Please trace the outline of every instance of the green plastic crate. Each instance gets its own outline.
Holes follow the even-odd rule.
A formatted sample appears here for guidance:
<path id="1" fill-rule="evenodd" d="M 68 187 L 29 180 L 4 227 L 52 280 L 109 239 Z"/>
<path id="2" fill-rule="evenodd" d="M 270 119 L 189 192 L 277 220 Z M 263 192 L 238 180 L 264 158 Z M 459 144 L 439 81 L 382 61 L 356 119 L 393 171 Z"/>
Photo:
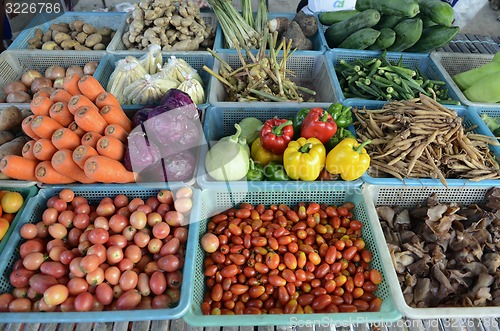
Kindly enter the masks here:
<path id="1" fill-rule="evenodd" d="M 0 190 L 6 190 L 10 191 L 19 192 L 23 196 L 24 200 L 23 204 L 11 223 L 8 230 L 4 236 L 2 240 L 0 240 L 0 254 L 7 244 L 10 237 L 14 231 L 14 229 L 21 218 L 21 215 L 27 204 L 29 199 L 37 195 L 39 189 L 35 186 L 25 187 L 20 187 L 0 186 Z"/>
<path id="2" fill-rule="evenodd" d="M 363 237 L 367 246 L 373 253 L 372 267 L 378 269 L 386 279 L 380 284 L 376 294 L 383 299 L 383 304 L 380 312 L 321 314 L 294 314 L 272 315 L 203 315 L 200 306 L 204 296 L 205 289 L 205 282 L 203 262 L 205 256 L 200 244 L 196 244 L 196 261 L 194 273 L 193 296 L 192 303 L 184 318 L 187 323 L 194 326 L 251 326 L 274 325 L 296 325 L 305 321 L 316 324 L 324 325 L 326 321 L 334 325 L 346 325 L 358 322 L 368 323 L 373 322 L 386 322 L 398 320 L 401 316 L 389 290 L 389 283 L 386 278 L 386 268 L 391 266 L 383 263 L 376 246 L 374 235 L 375 231 L 381 231 L 380 226 L 369 222 L 366 204 L 362 197 L 360 188 L 349 188 L 326 190 L 282 190 L 278 189 L 256 190 L 206 190 L 202 191 L 199 238 L 206 232 L 207 218 L 243 202 L 255 204 L 261 203 L 267 206 L 271 204 L 286 204 L 293 206 L 300 202 L 315 202 L 331 204 L 341 204 L 347 201 L 353 202 L 356 206 L 353 212 L 356 218 L 363 223 Z M 376 225 L 380 229 L 372 229 Z"/>

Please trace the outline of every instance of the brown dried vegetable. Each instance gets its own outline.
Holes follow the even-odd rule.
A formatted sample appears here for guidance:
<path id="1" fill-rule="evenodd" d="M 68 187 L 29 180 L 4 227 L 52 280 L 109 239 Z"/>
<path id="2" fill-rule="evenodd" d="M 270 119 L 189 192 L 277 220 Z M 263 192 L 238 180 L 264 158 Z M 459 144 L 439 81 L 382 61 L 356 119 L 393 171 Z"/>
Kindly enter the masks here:
<path id="1" fill-rule="evenodd" d="M 442 184 L 447 185 L 446 178 L 454 178 L 469 179 L 475 182 L 488 179 L 500 179 L 500 166 L 491 152 L 488 145 L 500 146 L 496 138 L 474 133 L 475 126 L 464 129 L 462 123 L 463 119 L 457 115 L 456 111 L 450 110 L 433 99 L 421 94 L 419 98 L 402 101 L 395 101 L 388 103 L 379 110 L 353 109 L 353 113 L 357 118 L 356 132 L 359 139 L 363 141 L 368 139 L 372 141 L 366 148 L 371 158 L 371 164 L 368 174 L 374 177 L 380 177 L 387 174 L 402 180 L 406 178 L 439 178 Z"/>
<path id="2" fill-rule="evenodd" d="M 399 207 L 383 206 L 377 207 L 377 212 L 405 300 L 409 306 L 419 308 L 453 306 L 465 307 L 500 306 L 500 188 L 492 188 L 485 195 L 485 204 L 465 206 L 461 206 L 456 203 L 440 203 L 435 193 L 429 197 L 426 204 L 410 210 Z"/>

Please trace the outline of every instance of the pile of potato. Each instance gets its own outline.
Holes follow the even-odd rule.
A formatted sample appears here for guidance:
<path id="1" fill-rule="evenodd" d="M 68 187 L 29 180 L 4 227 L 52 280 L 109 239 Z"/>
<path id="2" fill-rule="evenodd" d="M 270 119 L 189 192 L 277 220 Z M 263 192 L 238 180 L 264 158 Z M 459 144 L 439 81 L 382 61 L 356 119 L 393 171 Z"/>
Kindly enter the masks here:
<path id="1" fill-rule="evenodd" d="M 11 155 L 22 155 L 23 146 L 31 139 L 22 133 L 21 126 L 22 120 L 31 113 L 28 108 L 24 109 L 20 109 L 15 106 L 10 106 L 0 110 L 0 161 L 4 156 Z M 7 177 L 0 173 L 0 179 L 6 179 Z"/>
<path id="2" fill-rule="evenodd" d="M 40 92 L 47 92 L 49 95 L 57 89 L 62 87 L 63 78 L 74 73 L 82 75 L 93 75 L 97 67 L 98 63 L 94 61 L 90 61 L 82 67 L 77 65 L 72 65 L 67 68 L 57 65 L 53 65 L 49 67 L 42 73 L 36 70 L 29 70 L 23 73 L 19 81 L 16 81 L 6 84 L 3 89 L 5 98 L 0 98 L 0 103 L 29 103 L 36 94 Z"/>
<path id="3" fill-rule="evenodd" d="M 97 50 L 105 50 L 115 33 L 115 31 L 107 27 L 99 28 L 79 20 L 69 23 L 64 22 L 55 24 L 51 24 L 49 30 L 45 31 L 37 29 L 34 37 L 28 40 L 28 49 L 57 50 L 78 50 L 82 51 Z"/>

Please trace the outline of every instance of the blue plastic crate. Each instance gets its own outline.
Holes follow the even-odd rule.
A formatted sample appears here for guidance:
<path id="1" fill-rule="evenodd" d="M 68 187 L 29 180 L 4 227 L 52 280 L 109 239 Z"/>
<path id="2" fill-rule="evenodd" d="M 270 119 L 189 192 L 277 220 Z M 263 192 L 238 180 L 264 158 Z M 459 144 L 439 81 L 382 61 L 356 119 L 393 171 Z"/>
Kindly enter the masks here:
<path id="1" fill-rule="evenodd" d="M 205 166 L 205 158 L 209 147 L 214 145 L 219 139 L 234 134 L 236 131 L 233 125 L 238 122 L 247 117 L 253 117 L 257 118 L 263 122 L 274 117 L 283 118 L 289 118 L 293 119 L 299 110 L 304 108 L 296 105 L 285 108 L 253 108 L 241 107 L 236 109 L 231 107 L 209 107 L 206 112 L 204 124 L 204 135 L 208 145 L 203 145 L 200 160 L 198 167 L 197 183 L 203 189 L 229 189 L 258 188 L 264 190 L 268 188 L 282 189 L 284 191 L 299 187 L 306 189 L 322 189 L 338 187 L 357 187 L 362 184 L 361 180 L 347 181 L 340 180 L 332 181 L 311 181 L 309 182 L 297 180 L 287 181 L 247 181 L 244 179 L 240 181 L 229 182 L 213 180 L 206 171 Z M 329 106 L 323 106 L 324 110 Z"/>
<path id="2" fill-rule="evenodd" d="M 295 101 L 279 102 L 265 102 L 261 101 L 239 102 L 226 101 L 227 95 L 223 84 L 216 77 L 211 77 L 209 103 L 214 106 L 224 106 L 236 108 L 243 106 L 247 107 L 264 108 L 286 108 L 297 105 L 310 108 L 315 107 L 323 107 L 339 100 L 334 86 L 333 73 L 331 71 L 331 66 L 324 54 L 294 54 L 288 57 L 286 64 L 287 70 L 294 72 L 289 78 L 298 85 L 314 90 L 316 94 L 313 101 L 306 101 L 310 96 L 304 93 L 305 101 L 300 103 Z M 237 51 L 234 50 L 218 54 L 218 57 L 226 62 L 235 70 L 242 67 L 241 61 Z M 221 67 L 221 62 L 217 58 L 214 62 L 213 72 L 219 73 Z M 278 60 L 283 57 L 282 53 L 278 54 Z"/>
<path id="3" fill-rule="evenodd" d="M 274 204 L 286 204 L 291 207 L 300 202 L 314 202 L 338 205 L 348 201 L 353 202 L 356 206 L 353 212 L 356 218 L 363 223 L 363 237 L 367 247 L 373 254 L 372 267 L 380 271 L 385 280 L 379 285 L 376 294 L 384 300 L 380 312 L 339 313 L 331 314 L 327 313 L 319 314 L 243 315 L 203 315 L 200 306 L 203 300 L 206 289 L 203 262 L 205 255 L 200 243 L 196 247 L 196 265 L 194 273 L 194 285 L 193 302 L 184 318 L 187 323 L 193 326 L 201 326 L 205 327 L 236 326 L 293 325 L 305 320 L 310 324 L 349 325 L 358 321 L 365 323 L 397 321 L 401 316 L 389 290 L 390 284 L 385 277 L 391 265 L 382 263 L 375 241 L 375 235 L 381 231 L 379 224 L 370 222 L 367 210 L 367 204 L 362 195 L 361 188 L 351 188 L 321 189 L 302 190 L 298 188 L 285 191 L 275 188 L 266 189 L 238 190 L 231 191 L 214 189 L 204 190 L 202 193 L 201 212 L 199 231 L 199 236 L 205 235 L 209 217 L 245 202 L 256 205 L 261 203 L 267 206 Z"/>
<path id="4" fill-rule="evenodd" d="M 208 101 L 210 90 L 211 76 L 203 68 L 204 65 L 212 69 L 214 60 L 211 54 L 193 53 L 184 53 L 169 54 L 163 52 L 163 60 L 165 64 L 171 56 L 174 56 L 184 60 L 196 70 L 202 79 L 205 93 L 205 103 L 197 105 L 201 110 L 208 106 Z M 117 61 L 123 59 L 128 56 L 132 56 L 139 58 L 145 55 L 145 52 L 129 52 L 117 54 L 109 54 L 104 57 L 97 68 L 94 77 L 98 80 L 105 89 L 111 75 L 115 69 L 115 65 Z M 126 111 L 143 109 L 146 105 L 122 105 L 122 108 Z"/>
<path id="5" fill-rule="evenodd" d="M 182 270 L 183 276 L 179 304 L 176 308 L 147 310 L 122 310 L 95 312 L 40 312 L 0 313 L 0 320 L 4 323 L 23 323 L 27 321 L 32 322 L 46 323 L 85 322 L 91 323 L 96 322 L 158 320 L 176 319 L 182 317 L 191 304 L 193 292 L 193 274 L 195 266 L 195 252 L 198 241 L 201 191 L 193 189 L 193 206 L 189 217 L 190 221 L 188 240 L 186 244 L 185 262 Z M 25 241 L 19 235 L 20 228 L 27 223 L 36 223 L 40 221 L 48 199 L 57 194 L 66 186 L 47 188 L 41 189 L 36 197 L 30 199 L 20 218 L 4 250 L 0 256 L 0 293 L 9 292 L 14 288 L 10 285 L 9 277 L 13 264 L 19 257 L 18 247 Z M 97 203 L 103 198 L 108 196 L 113 197 L 119 194 L 124 194 L 131 199 L 136 197 L 145 199 L 151 196 L 155 196 L 160 189 L 170 189 L 174 192 L 185 185 L 170 185 L 157 183 L 149 185 L 136 185 L 132 184 L 120 185 L 75 185 L 71 187 L 75 194 L 84 196 L 91 203 Z"/>
<path id="6" fill-rule="evenodd" d="M 21 218 L 21 215 L 28 202 L 29 199 L 34 197 L 38 193 L 38 189 L 36 186 L 24 187 L 13 187 L 2 185 L 0 188 L 0 190 L 4 190 L 18 192 L 24 197 L 24 201 L 21 207 L 12 221 L 7 231 L 2 240 L 0 240 L 0 253 L 3 251 L 10 237 L 14 231 L 14 229 Z"/>
<path id="7" fill-rule="evenodd" d="M 419 69 L 421 73 L 430 79 L 444 81 L 445 85 L 448 90 L 448 94 L 453 100 L 460 101 L 459 97 L 455 91 L 451 86 L 449 81 L 438 68 L 435 63 L 431 60 L 429 54 L 419 53 L 391 52 L 387 52 L 385 57 L 388 61 L 393 63 L 398 62 L 401 58 L 403 66 L 414 70 Z M 326 52 L 327 57 L 333 74 L 334 89 L 337 94 L 336 97 L 339 101 L 352 100 L 358 102 L 367 100 L 368 99 L 354 98 L 346 98 L 341 87 L 338 76 L 335 71 L 341 60 L 345 60 L 349 63 L 359 59 L 365 59 L 378 58 L 383 53 L 379 51 L 355 50 L 341 49 L 334 49 Z M 373 100 L 381 106 L 388 101 L 381 101 Z"/>
<path id="8" fill-rule="evenodd" d="M 26 50 L 28 46 L 28 40 L 34 37 L 36 29 L 42 29 L 44 32 L 48 30 L 51 24 L 64 22 L 69 23 L 77 20 L 81 20 L 96 27 L 108 27 L 116 31 L 120 26 L 125 18 L 126 13 L 120 12 L 68 12 L 66 13 L 55 17 L 51 15 L 42 14 L 35 17 L 33 22 L 16 37 L 13 42 L 8 48 L 10 50 Z M 61 52 L 69 54 L 83 54 L 87 52 L 97 52 L 105 54 L 106 50 L 96 51 L 93 50 L 89 51 L 63 50 L 65 51 L 49 51 L 36 49 L 28 51 L 37 53 L 39 57 L 42 54 L 50 54 L 56 52 Z M 120 36 L 116 33 L 112 40 Z"/>
<path id="9" fill-rule="evenodd" d="M 312 41 L 313 46 L 312 50 L 295 50 L 295 54 L 299 55 L 303 53 L 306 54 L 323 54 L 326 49 L 326 44 L 321 36 L 320 29 L 320 25 L 318 21 L 318 31 L 314 35 L 308 38 Z M 214 44 L 214 48 L 217 52 L 221 52 L 234 51 L 236 48 L 229 48 L 223 33 L 221 26 L 219 25 L 217 28 L 216 36 Z M 268 13 L 268 20 L 275 18 L 280 17 L 285 17 L 292 21 L 296 14 L 294 13 Z"/>
<path id="10" fill-rule="evenodd" d="M 394 177 L 377 177 L 367 171 L 361 178 L 363 182 L 371 184 L 380 185 L 426 186 L 443 186 L 439 179 L 427 178 L 413 178 L 415 179 L 406 178 L 402 180 Z M 484 123 L 476 112 L 471 110 L 464 106 L 448 106 L 451 110 L 455 110 L 459 116 L 463 118 L 462 124 L 465 129 L 475 126 L 476 127 L 472 132 L 489 136 L 492 136 L 491 131 L 489 131 Z M 485 180 L 478 182 L 474 182 L 470 180 L 464 179 L 446 178 L 447 186 L 464 186 L 468 185 L 485 186 L 495 186 L 500 185 L 500 180 Z M 370 109 L 380 109 L 382 108 L 376 101 L 365 101 L 361 102 L 352 100 L 348 100 L 344 104 L 355 107 Z M 491 145 L 489 145 L 491 151 L 495 156 L 497 160 L 500 156 L 499 149 Z"/>

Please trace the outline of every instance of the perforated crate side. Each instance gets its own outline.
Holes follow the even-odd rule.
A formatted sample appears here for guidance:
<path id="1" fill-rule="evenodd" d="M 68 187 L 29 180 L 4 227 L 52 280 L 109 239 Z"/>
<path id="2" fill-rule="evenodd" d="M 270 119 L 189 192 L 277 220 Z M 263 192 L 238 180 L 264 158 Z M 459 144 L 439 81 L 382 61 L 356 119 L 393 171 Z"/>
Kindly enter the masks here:
<path id="1" fill-rule="evenodd" d="M 205 102 L 197 107 L 204 108 L 208 107 L 208 100 L 210 89 L 211 75 L 203 69 L 204 65 L 212 69 L 214 61 L 213 57 L 209 54 L 186 52 L 181 53 L 163 53 L 163 62 L 166 63 L 172 56 L 184 60 L 195 69 L 200 76 L 202 80 L 205 93 Z M 116 67 L 116 62 L 129 56 L 133 56 L 139 59 L 146 53 L 136 52 L 131 52 L 116 54 L 107 54 L 100 63 L 94 75 L 98 79 L 102 86 L 106 89 L 111 75 L 114 71 Z M 137 110 L 143 108 L 145 105 L 122 105 L 123 110 Z"/>
<path id="2" fill-rule="evenodd" d="M 127 32 L 129 25 L 127 22 L 127 15 L 121 24 L 118 28 L 115 38 L 108 44 L 107 48 L 107 52 L 113 54 L 123 54 L 129 52 L 142 52 L 142 54 L 146 53 L 146 50 L 140 50 L 136 48 L 127 49 L 122 40 L 122 37 L 125 32 Z M 211 25 L 213 28 L 215 32 L 217 28 L 217 18 L 215 14 L 211 12 L 201 12 L 200 15 L 203 20 L 207 26 Z M 205 50 L 201 50 L 197 51 L 191 51 L 196 53 L 200 52 L 209 53 Z M 176 52 L 168 52 L 171 53 L 178 53 Z"/>
<path id="3" fill-rule="evenodd" d="M 467 99 L 467 98 L 456 84 L 452 77 L 457 74 L 464 72 L 468 70 L 474 69 L 491 62 L 494 55 L 490 54 L 469 54 L 441 52 L 431 52 L 431 58 L 438 69 L 448 82 L 460 101 L 466 105 L 477 107 L 498 107 L 498 103 L 487 103 L 473 102 Z"/>
<path id="4" fill-rule="evenodd" d="M 361 176 L 363 182 L 376 185 L 380 185 L 425 186 L 429 185 L 434 186 L 438 186 L 442 185 L 439 179 L 425 178 L 414 178 L 416 179 L 404 178 L 402 181 L 394 177 L 377 177 L 367 172 Z M 456 111 L 458 116 L 463 118 L 462 124 L 465 130 L 471 127 L 476 127 L 471 132 L 481 134 L 488 136 L 493 136 L 479 116 L 476 111 L 470 110 L 465 106 L 446 106 L 450 109 Z M 475 182 L 465 179 L 446 178 L 447 186 L 463 186 L 468 185 L 491 186 L 500 185 L 500 180 L 484 180 L 479 182 Z M 381 109 L 385 102 L 381 105 L 374 101 L 363 101 L 352 99 L 344 102 L 345 105 L 355 107 L 370 109 Z M 490 150 L 497 160 L 500 156 L 500 149 L 495 146 L 489 145 Z"/>
<path id="5" fill-rule="evenodd" d="M 79 20 L 92 25 L 98 28 L 108 27 L 116 31 L 121 25 L 123 20 L 125 19 L 126 13 L 120 12 L 68 12 L 60 16 L 53 18 L 49 16 L 50 21 L 45 21 L 45 17 L 40 18 L 39 20 L 41 24 L 27 28 L 18 35 L 8 49 L 11 50 L 26 50 L 28 46 L 28 40 L 34 37 L 36 29 L 41 28 L 44 32 L 49 29 L 51 24 L 64 23 L 62 22 L 69 23 Z M 68 52 L 74 54 L 82 53 L 83 51 L 68 50 L 66 51 L 49 51 L 36 49 L 28 51 L 43 54 L 49 54 L 53 52 Z M 92 50 L 84 52 L 96 52 L 105 53 L 105 50 L 97 51 Z M 116 33 L 115 34 L 114 38 L 118 37 Z"/>
<path id="6" fill-rule="evenodd" d="M 81 52 L 78 54 L 73 54 L 54 52 L 41 56 L 38 54 L 31 51 L 6 51 L 0 54 L 0 96 L 4 96 L 3 88 L 9 83 L 19 80 L 24 72 L 33 69 L 38 71 L 43 74 L 48 67 L 54 65 L 59 65 L 66 68 L 72 65 L 78 65 L 83 67 L 87 62 L 94 61 L 99 62 L 105 55 L 104 53 L 86 52 Z"/>
<path id="7" fill-rule="evenodd" d="M 375 242 L 381 259 L 386 269 L 386 280 L 391 284 L 399 284 L 398 277 L 394 268 L 384 235 L 382 231 L 377 213 L 376 207 L 385 205 L 411 209 L 425 203 L 431 194 L 436 194 L 439 202 L 444 203 L 455 203 L 465 206 L 483 203 L 486 192 L 492 187 L 474 185 L 455 187 L 432 186 L 420 187 L 405 187 L 390 185 L 376 185 L 364 184 L 362 190 L 370 222 L 375 234 Z M 458 318 L 483 318 L 490 317 L 497 318 L 500 314 L 500 307 L 451 307 L 429 308 L 412 308 L 406 302 L 400 286 L 390 286 L 389 289 L 400 312 L 408 318 L 415 319 Z"/>
<path id="8" fill-rule="evenodd" d="M 305 93 L 305 102 L 262 102 L 258 101 L 252 102 L 244 102 L 245 107 L 288 107 L 291 103 L 299 104 L 304 107 L 327 107 L 332 103 L 337 101 L 336 94 L 334 90 L 332 72 L 324 55 L 297 55 L 293 54 L 287 60 L 286 65 L 288 70 L 292 71 L 295 74 L 289 78 L 298 85 L 315 91 L 314 101 L 307 101 L 308 95 Z M 243 102 L 232 102 L 226 101 L 227 94 L 222 83 L 216 77 L 211 77 L 211 88 L 209 100 L 212 106 L 222 106 L 241 107 Z M 237 51 L 218 54 L 220 58 L 227 62 L 234 70 L 242 66 Z M 218 73 L 221 67 L 220 60 L 215 60 L 213 70 Z M 282 54 L 279 54 L 278 60 L 282 59 Z M 248 57 L 244 60 L 248 63 L 250 60 Z"/>
<path id="9" fill-rule="evenodd" d="M 436 65 L 430 58 L 429 54 L 417 53 L 393 52 L 387 52 L 385 57 L 389 62 L 394 63 L 401 61 L 401 63 L 404 67 L 415 70 L 417 69 L 421 71 L 428 79 L 445 81 L 445 85 L 448 90 L 448 95 L 454 100 L 460 100 L 457 94 L 450 84 L 449 81 L 442 73 Z M 337 99 L 343 101 L 347 99 L 351 99 L 359 101 L 367 99 L 355 98 L 346 98 L 340 85 L 339 78 L 335 70 L 342 59 L 349 63 L 354 63 L 358 60 L 363 60 L 381 57 L 379 56 L 383 53 L 379 51 L 366 51 L 339 49 L 334 49 L 326 52 L 328 60 L 332 68 L 334 87 L 337 94 Z M 380 105 L 383 105 L 386 101 L 371 100 L 376 102 Z"/>
<path id="10" fill-rule="evenodd" d="M 478 114 L 480 120 L 485 126 L 484 130 L 488 133 L 486 134 L 490 136 L 495 136 L 491 130 L 488 127 L 484 121 L 481 117 L 484 114 L 494 118 L 499 117 L 500 117 L 500 105 L 495 107 L 494 106 L 490 107 L 473 106 L 469 107 L 469 110 Z M 491 148 L 495 151 L 495 155 L 500 155 L 500 146 L 491 146 Z"/>
<path id="11" fill-rule="evenodd" d="M 184 314 L 191 302 L 193 289 L 190 285 L 193 281 L 194 258 L 195 248 L 198 242 L 199 223 L 201 191 L 193 189 L 193 206 L 189 216 L 190 221 L 188 239 L 186 246 L 185 262 L 182 270 L 183 278 L 180 290 L 180 300 L 178 306 L 166 309 L 105 311 L 97 312 L 50 312 L 0 313 L 0 320 L 4 323 L 23 323 L 27 321 L 44 323 L 89 322 L 107 322 L 151 320 L 162 320 L 179 318 Z M 40 221 L 48 199 L 58 193 L 67 186 L 54 187 L 48 188 L 42 188 L 37 195 L 29 200 L 4 250 L 0 255 L 0 293 L 8 292 L 13 289 L 10 284 L 9 277 L 13 264 L 19 257 L 19 246 L 24 241 L 19 234 L 20 228 L 27 223 L 35 223 Z M 151 196 L 156 196 L 160 189 L 170 189 L 174 192 L 185 185 L 179 184 L 155 183 L 151 184 L 97 185 L 77 185 L 71 186 L 76 195 L 83 195 L 91 204 L 95 204 L 105 197 L 114 197 L 120 194 L 124 194 L 131 199 L 136 197 L 145 199 Z"/>
<path id="12" fill-rule="evenodd" d="M 206 233 L 207 217 L 237 205 L 242 202 L 248 202 L 252 204 L 262 203 L 266 205 L 283 203 L 293 207 L 299 202 L 306 202 L 315 201 L 319 203 L 334 204 L 341 204 L 347 201 L 355 202 L 356 206 L 353 213 L 363 224 L 363 238 L 365 238 L 366 245 L 373 253 L 372 266 L 380 271 L 385 278 L 385 266 L 380 260 L 376 247 L 374 230 L 369 224 L 367 210 L 359 189 L 348 190 L 284 191 L 252 191 L 248 192 L 234 191 L 205 190 L 202 194 L 201 217 L 199 237 Z M 293 314 L 271 315 L 245 315 L 243 319 L 241 316 L 213 316 L 202 315 L 200 307 L 205 290 L 203 271 L 203 262 L 204 256 L 203 249 L 198 245 L 196 255 L 195 277 L 193 303 L 184 318 L 188 324 L 195 326 L 231 326 L 290 325 L 294 319 L 299 320 L 306 320 L 318 323 L 327 319 L 333 324 L 349 324 L 361 318 L 364 322 L 389 321 L 397 320 L 401 316 L 395 306 L 389 290 L 389 283 L 385 281 L 379 285 L 377 293 L 383 300 L 382 310 L 377 313 L 363 313 L 309 314 L 301 315 Z"/>

